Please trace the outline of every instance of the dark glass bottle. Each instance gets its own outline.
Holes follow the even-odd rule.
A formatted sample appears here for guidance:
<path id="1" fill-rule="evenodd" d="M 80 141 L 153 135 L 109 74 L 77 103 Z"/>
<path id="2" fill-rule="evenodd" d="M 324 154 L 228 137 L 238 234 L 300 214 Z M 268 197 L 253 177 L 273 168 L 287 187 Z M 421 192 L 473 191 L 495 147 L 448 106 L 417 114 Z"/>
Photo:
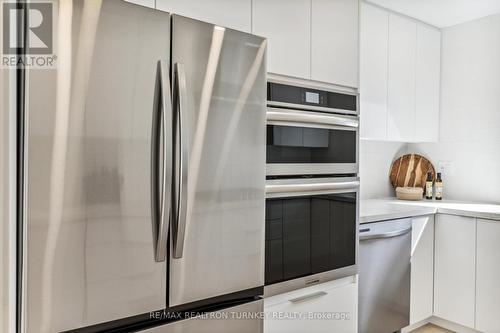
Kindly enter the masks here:
<path id="1" fill-rule="evenodd" d="M 431 200 L 433 197 L 433 180 L 432 173 L 428 171 L 427 176 L 425 190 L 425 195 L 426 199 Z"/>
<path id="2" fill-rule="evenodd" d="M 441 173 L 437 173 L 437 176 L 435 184 L 435 199 L 438 200 L 442 200 L 443 196 L 443 183 L 441 177 Z"/>

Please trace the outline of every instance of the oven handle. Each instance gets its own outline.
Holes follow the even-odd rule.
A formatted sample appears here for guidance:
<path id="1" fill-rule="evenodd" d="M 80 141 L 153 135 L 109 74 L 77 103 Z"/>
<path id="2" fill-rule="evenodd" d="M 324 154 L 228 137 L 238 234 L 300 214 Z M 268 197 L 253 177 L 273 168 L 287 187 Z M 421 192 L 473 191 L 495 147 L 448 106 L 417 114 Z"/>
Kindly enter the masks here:
<path id="1" fill-rule="evenodd" d="M 305 192 L 309 192 L 349 190 L 358 190 L 360 182 L 358 181 L 348 181 L 346 182 L 329 182 L 307 183 L 300 183 L 278 184 L 266 184 L 266 193 L 269 194 L 286 193 Z"/>
<path id="2" fill-rule="evenodd" d="M 308 112 L 268 107 L 267 110 L 267 121 L 270 122 L 276 121 L 277 122 L 290 123 L 300 125 L 311 125 L 334 126 L 349 127 L 355 129 L 359 127 L 359 121 L 357 117 L 328 114 L 322 114 L 315 112 Z"/>

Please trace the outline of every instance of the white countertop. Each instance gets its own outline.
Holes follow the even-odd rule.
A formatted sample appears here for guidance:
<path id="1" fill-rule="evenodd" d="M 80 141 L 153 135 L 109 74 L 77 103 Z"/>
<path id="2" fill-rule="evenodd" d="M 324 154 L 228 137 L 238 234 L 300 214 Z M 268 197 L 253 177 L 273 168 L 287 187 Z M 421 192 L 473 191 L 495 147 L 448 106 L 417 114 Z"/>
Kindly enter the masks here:
<path id="1" fill-rule="evenodd" d="M 387 198 L 385 199 L 377 199 L 361 200 L 360 205 L 360 223 L 365 223 L 402 218 L 427 215 L 432 214 L 439 213 L 464 216 L 495 220 L 500 221 L 500 205 L 465 202 L 445 200 L 441 201 L 430 200 L 414 201 L 405 201 L 394 198 Z"/>

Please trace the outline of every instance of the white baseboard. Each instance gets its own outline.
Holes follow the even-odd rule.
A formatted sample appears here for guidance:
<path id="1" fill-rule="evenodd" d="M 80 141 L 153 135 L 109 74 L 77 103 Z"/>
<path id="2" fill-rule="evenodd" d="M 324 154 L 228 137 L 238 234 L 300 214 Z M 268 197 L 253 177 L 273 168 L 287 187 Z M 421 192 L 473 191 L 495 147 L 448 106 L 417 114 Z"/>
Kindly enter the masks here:
<path id="1" fill-rule="evenodd" d="M 433 316 L 429 318 L 429 322 L 436 325 L 449 330 L 459 333 L 481 333 L 481 332 L 474 329 L 463 326 L 447 320 L 441 318 L 439 317 Z"/>
<path id="2" fill-rule="evenodd" d="M 401 333 L 408 333 L 416 329 L 429 323 L 430 323 L 430 318 L 432 317 L 430 317 L 416 323 L 410 325 L 402 329 L 401 328 Z"/>
<path id="3" fill-rule="evenodd" d="M 461 325 L 441 318 L 436 316 L 432 316 L 416 323 L 410 325 L 402 329 L 400 333 L 408 333 L 420 327 L 430 323 L 457 333 L 482 333 L 480 331 L 467 327 Z"/>

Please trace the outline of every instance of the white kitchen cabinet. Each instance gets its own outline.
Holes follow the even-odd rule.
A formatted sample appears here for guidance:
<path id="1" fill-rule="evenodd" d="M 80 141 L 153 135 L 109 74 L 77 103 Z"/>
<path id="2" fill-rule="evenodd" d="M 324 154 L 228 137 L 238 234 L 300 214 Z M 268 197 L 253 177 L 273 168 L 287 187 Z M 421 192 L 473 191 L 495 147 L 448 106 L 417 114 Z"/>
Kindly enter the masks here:
<path id="1" fill-rule="evenodd" d="M 132 3 L 143 6 L 153 8 L 154 10 L 155 6 L 155 0 L 122 0 L 124 1 Z"/>
<path id="2" fill-rule="evenodd" d="M 388 61 L 388 137 L 392 140 L 409 142 L 413 140 L 415 135 L 415 78 L 416 48 L 416 23 L 410 20 L 395 14 L 389 14 L 389 36 Z"/>
<path id="3" fill-rule="evenodd" d="M 480 331 L 489 333 L 500 332 L 500 236 L 500 222 L 487 220 L 477 219 L 477 263 L 476 312 L 476 329 Z"/>
<path id="4" fill-rule="evenodd" d="M 361 118 L 360 131 L 361 138 L 365 139 L 410 142 L 437 142 L 439 138 L 440 72 L 441 32 L 436 28 L 424 24 L 407 17 L 392 13 L 382 8 L 362 2 L 360 21 L 360 114 Z"/>
<path id="5" fill-rule="evenodd" d="M 264 320 L 264 333 L 329 333 L 333 332 L 352 333 L 357 333 L 357 310 L 358 292 L 357 277 L 353 276 L 312 286 L 278 295 L 270 297 L 264 299 L 264 309 L 266 316 Z M 323 315 L 338 316 L 328 319 L 319 317 L 310 319 L 309 315 Z"/>
<path id="6" fill-rule="evenodd" d="M 434 216 L 429 216 L 417 217 L 412 219 L 412 239 L 411 262 L 411 277 L 410 300 L 410 324 L 413 324 L 432 316 L 433 312 L 434 258 Z"/>
<path id="7" fill-rule="evenodd" d="M 358 87 L 358 22 L 359 4 L 358 0 L 312 0 L 311 5 L 311 79 L 355 88 Z"/>
<path id="8" fill-rule="evenodd" d="M 252 0 L 252 33 L 258 35 L 268 38 L 268 60 L 267 64 L 268 68 L 268 72 L 301 78 L 310 79 L 311 69 L 310 46 L 311 38 L 311 0 Z"/>
<path id="9" fill-rule="evenodd" d="M 435 224 L 435 264 L 434 287 L 434 315 L 453 322 L 469 327 L 474 327 L 475 297 L 476 280 L 475 276 L 476 262 L 476 218 L 437 214 Z"/>
<path id="10" fill-rule="evenodd" d="M 417 25 L 416 44 L 416 64 L 415 117 L 415 136 L 414 141 L 419 142 L 438 142 L 439 124 L 440 84 L 440 64 L 441 34 L 438 29 L 420 24 Z"/>
<path id="11" fill-rule="evenodd" d="M 389 16 L 388 12 L 380 8 L 363 2 L 361 3 L 360 20 L 360 115 L 361 119 L 360 134 L 362 138 L 381 140 L 387 139 L 387 80 L 388 38 Z"/>
<path id="12" fill-rule="evenodd" d="M 246 32 L 251 32 L 251 0 L 165 0 L 156 0 L 156 7 L 157 9 L 204 21 L 226 27 Z"/>

